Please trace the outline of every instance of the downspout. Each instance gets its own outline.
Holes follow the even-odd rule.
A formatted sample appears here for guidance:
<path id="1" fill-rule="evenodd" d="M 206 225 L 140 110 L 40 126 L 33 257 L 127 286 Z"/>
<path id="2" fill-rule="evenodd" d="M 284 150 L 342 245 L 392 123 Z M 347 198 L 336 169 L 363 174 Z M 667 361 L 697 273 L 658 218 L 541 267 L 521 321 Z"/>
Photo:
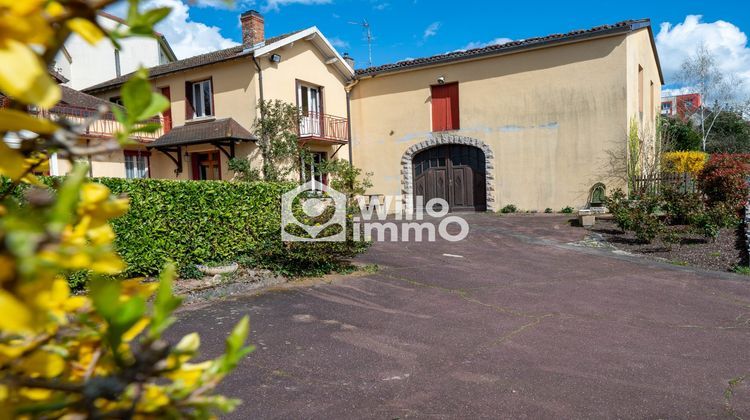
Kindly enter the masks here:
<path id="1" fill-rule="evenodd" d="M 346 85 L 345 89 L 346 93 L 346 102 L 348 137 L 348 156 L 350 165 L 354 164 L 353 163 L 352 140 L 352 125 L 350 103 L 351 96 L 351 92 L 354 87 L 359 81 L 358 79 L 353 79 L 350 83 Z"/>
<path id="2" fill-rule="evenodd" d="M 264 99 L 263 86 L 263 73 L 261 68 L 254 54 L 253 53 L 252 58 L 258 73 L 259 87 L 259 95 L 261 103 Z M 261 120 L 263 117 L 263 112 L 261 112 Z"/>
<path id="3" fill-rule="evenodd" d="M 263 74 L 262 69 L 258 62 L 254 52 L 253 51 L 252 57 L 253 63 L 254 63 L 258 73 L 259 91 L 259 101 L 261 104 L 260 115 L 260 119 L 262 123 L 264 116 L 264 103 L 263 80 Z M 262 171 L 264 179 L 267 175 L 265 169 L 265 160 L 262 164 Z M 261 142 L 265 145 L 265 139 L 261 138 Z"/>

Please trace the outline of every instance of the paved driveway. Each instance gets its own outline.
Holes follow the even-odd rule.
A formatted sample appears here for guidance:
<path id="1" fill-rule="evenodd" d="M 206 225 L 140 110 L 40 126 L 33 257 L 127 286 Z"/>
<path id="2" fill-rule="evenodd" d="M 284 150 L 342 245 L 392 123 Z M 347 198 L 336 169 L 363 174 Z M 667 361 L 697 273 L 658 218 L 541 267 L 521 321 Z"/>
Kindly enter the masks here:
<path id="1" fill-rule="evenodd" d="M 223 392 L 246 401 L 231 417 L 238 418 L 587 418 L 683 418 L 730 417 L 723 396 L 728 380 L 750 372 L 750 284 L 741 276 L 701 272 L 566 244 L 582 238 L 582 231 L 568 226 L 563 216 L 502 216 L 472 213 L 470 238 L 460 243 L 376 244 L 360 261 L 381 265 L 377 273 L 347 277 L 333 282 L 232 299 L 181 312 L 176 334 L 197 330 L 202 334 L 204 354 L 214 356 L 223 345 L 223 339 L 241 314 L 250 313 L 255 351 L 222 386 Z M 737 415 L 750 415 L 750 388 L 741 384 L 732 403 Z"/>

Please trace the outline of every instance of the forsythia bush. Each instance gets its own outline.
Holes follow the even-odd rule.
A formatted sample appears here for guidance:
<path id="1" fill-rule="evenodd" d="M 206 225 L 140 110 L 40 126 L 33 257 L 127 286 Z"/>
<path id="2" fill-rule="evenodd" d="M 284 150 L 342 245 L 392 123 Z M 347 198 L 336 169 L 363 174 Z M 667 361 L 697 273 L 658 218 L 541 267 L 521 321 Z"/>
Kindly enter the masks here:
<path id="1" fill-rule="evenodd" d="M 12 149 L 0 140 L 0 175 L 9 178 L 10 185 L 0 196 L 0 393 L 0 418 L 204 418 L 233 408 L 238 402 L 213 393 L 216 386 L 252 348 L 245 346 L 249 325 L 246 317 L 239 322 L 226 341 L 226 352 L 214 360 L 192 363 L 200 345 L 197 334 L 189 334 L 173 345 L 161 338 L 181 300 L 172 295 L 171 285 L 174 269 L 169 265 L 162 271 L 160 283 L 144 283 L 138 279 L 117 282 L 104 277 L 118 274 L 126 267 L 114 248 L 115 234 L 110 221 L 127 213 L 129 203 L 126 196 L 113 196 L 105 185 L 86 181 L 87 166 L 79 163 L 55 192 L 45 187 L 32 173 L 44 166 L 46 152 L 56 152 L 73 160 L 103 148 L 81 150 L 77 135 L 87 127 L 35 117 L 27 112 L 28 106 L 51 107 L 60 99 L 60 89 L 50 78 L 46 69 L 72 30 L 93 44 L 108 35 L 113 41 L 128 36 L 153 34 L 152 26 L 170 11 L 163 8 L 139 11 L 137 0 L 129 1 L 128 30 L 106 33 L 96 22 L 97 10 L 115 1 L 0 0 L 0 93 L 11 100 L 8 108 L 0 109 L 0 139 L 22 132 L 19 149 Z M 151 90 L 144 72 L 139 72 L 121 90 L 125 108 L 114 113 L 124 129 L 115 135 L 123 142 L 134 132 L 159 128 L 141 122 L 162 111 L 169 102 Z M 76 270 L 88 270 L 92 273 L 89 295 L 72 296 L 64 276 Z M 35 184 L 23 190 L 23 205 L 18 198 L 18 186 L 24 183 Z"/>
<path id="2" fill-rule="evenodd" d="M 680 173 L 689 173 L 693 175 L 696 175 L 702 171 L 708 159 L 708 154 L 697 151 L 680 151 L 676 152 L 668 152 L 663 154 L 663 160 L 662 164 L 665 172 Z"/>
<path id="3" fill-rule="evenodd" d="M 750 192 L 748 184 L 748 176 L 750 176 L 750 154 L 715 154 L 710 157 L 705 167 L 698 177 L 698 184 L 700 189 L 706 196 L 709 205 L 724 204 L 730 208 L 738 210 L 746 203 Z"/>

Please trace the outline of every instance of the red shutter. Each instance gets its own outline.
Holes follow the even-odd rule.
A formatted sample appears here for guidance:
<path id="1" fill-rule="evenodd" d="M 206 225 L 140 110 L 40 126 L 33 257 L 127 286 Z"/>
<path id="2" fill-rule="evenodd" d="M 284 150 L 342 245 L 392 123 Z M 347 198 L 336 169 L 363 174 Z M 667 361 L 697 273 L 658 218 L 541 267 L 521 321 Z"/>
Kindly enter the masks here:
<path id="1" fill-rule="evenodd" d="M 444 85 L 438 85 L 436 86 L 432 86 L 432 131 L 437 132 L 446 130 L 446 115 L 447 117 L 446 101 Z"/>
<path id="2" fill-rule="evenodd" d="M 453 83 L 451 84 L 445 85 L 447 93 L 447 102 L 446 106 L 448 113 L 446 120 L 446 125 L 448 130 L 455 130 L 459 129 L 459 96 L 458 83 Z"/>
<path id="3" fill-rule="evenodd" d="M 167 98 L 170 102 L 170 106 L 165 110 L 164 110 L 162 114 L 163 118 L 163 124 L 164 134 L 170 131 L 172 127 L 171 99 L 170 87 L 166 86 L 161 88 L 161 94 Z"/>
<path id="4" fill-rule="evenodd" d="M 193 101 L 192 84 L 191 82 L 185 82 L 185 120 L 193 119 L 194 115 Z"/>
<path id="5" fill-rule="evenodd" d="M 451 83 L 449 84 L 432 86 L 432 130 L 436 132 L 438 131 L 453 130 L 460 128 L 459 127 L 458 83 Z"/>

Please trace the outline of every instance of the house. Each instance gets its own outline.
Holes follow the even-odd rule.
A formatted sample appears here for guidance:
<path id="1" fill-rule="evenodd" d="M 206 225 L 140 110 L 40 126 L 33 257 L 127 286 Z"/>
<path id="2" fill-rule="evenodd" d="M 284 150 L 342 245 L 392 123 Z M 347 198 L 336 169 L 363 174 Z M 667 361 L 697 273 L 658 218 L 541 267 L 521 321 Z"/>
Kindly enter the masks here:
<path id="1" fill-rule="evenodd" d="M 685 121 L 699 109 L 702 104 L 701 99 L 701 95 L 698 93 L 691 93 L 672 96 L 665 96 L 661 98 L 661 114 L 667 116 L 674 117 L 676 116 Z"/>
<path id="2" fill-rule="evenodd" d="M 241 14 L 242 45 L 149 68 L 153 86 L 170 99 L 171 107 L 163 114 L 164 132 L 159 138 L 143 140 L 133 158 L 137 167 L 149 167 L 148 177 L 204 180 L 232 178 L 227 164 L 232 157 L 244 158 L 260 168 L 259 152 L 252 131 L 259 99 L 280 99 L 300 107 L 299 141 L 313 152 L 316 161 L 348 157 L 357 166 L 373 174 L 370 194 L 403 195 L 407 209 L 420 204 L 415 197 L 446 199 L 453 210 L 497 210 L 510 203 L 527 210 L 559 209 L 566 206 L 585 207 L 594 191 L 622 186 L 626 173 L 629 134 L 635 129 L 641 139 L 639 147 L 646 157 L 653 148 L 663 79 L 649 19 L 636 20 L 361 69 L 354 73 L 350 59 L 340 55 L 316 27 L 265 38 L 263 17 L 256 10 Z M 131 75 L 127 74 L 89 87 L 85 92 L 116 103 L 119 89 Z M 126 176 L 145 176 L 143 170 Z"/>
<path id="3" fill-rule="evenodd" d="M 156 37 L 137 37 L 127 38 L 120 41 L 120 49 L 116 48 L 109 39 L 104 39 L 95 45 L 91 45 L 77 34 L 71 35 L 55 58 L 53 66 L 55 70 L 68 80 L 65 85 L 78 90 L 109 80 L 134 71 L 140 67 L 150 67 L 175 61 L 176 57 L 165 37 L 159 33 L 155 33 Z M 116 16 L 100 11 L 97 17 L 97 21 L 103 28 L 111 30 L 120 25 L 126 25 L 125 21 Z"/>
<path id="4" fill-rule="evenodd" d="M 158 178 L 206 180 L 232 179 L 227 162 L 235 157 L 248 159 L 260 168 L 256 138 L 251 134 L 253 122 L 258 116 L 257 101 L 275 99 L 295 104 L 302 111 L 298 133 L 300 142 L 310 149 L 316 161 L 348 156 L 349 122 L 347 87 L 353 82 L 354 70 L 315 26 L 286 34 L 265 38 L 264 17 L 255 10 L 240 15 L 244 43 L 237 46 L 149 68 L 152 86 L 170 99 L 171 107 L 163 113 L 164 134 L 157 139 L 143 144 L 141 150 L 142 164 L 151 167 L 149 176 Z M 117 101 L 120 87 L 129 79 L 130 73 L 98 84 L 84 91 L 113 102 Z"/>
<path id="5" fill-rule="evenodd" d="M 633 123 L 644 138 L 642 148 L 652 147 L 663 79 L 649 19 L 628 21 L 560 34 L 528 39 L 357 70 L 357 83 L 351 93 L 353 165 L 373 174 L 371 193 L 390 195 L 404 194 L 407 208 L 415 203 L 415 196 L 446 199 L 453 210 L 497 210 L 509 204 L 528 210 L 560 209 L 565 206 L 585 207 L 595 186 L 603 182 L 608 189 L 620 186 L 625 175 L 629 129 Z M 614 155 L 623 162 L 612 163 Z"/>

